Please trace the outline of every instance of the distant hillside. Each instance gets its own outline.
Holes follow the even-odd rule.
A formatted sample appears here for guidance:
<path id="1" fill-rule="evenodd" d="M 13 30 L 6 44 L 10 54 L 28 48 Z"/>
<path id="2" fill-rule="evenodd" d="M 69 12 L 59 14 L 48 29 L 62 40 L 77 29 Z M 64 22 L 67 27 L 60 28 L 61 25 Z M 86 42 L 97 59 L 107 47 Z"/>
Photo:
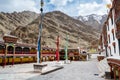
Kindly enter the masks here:
<path id="1" fill-rule="evenodd" d="M 12 31 L 10 30 L 14 30 L 19 26 L 25 26 L 32 22 L 34 20 L 38 17 L 38 14 L 37 14 L 33 12 L 27 11 L 22 11 L 24 12 L 19 12 L 7 13 L 1 12 L 0 15 L 0 37 L 1 37 L 5 34 L 7 33 L 8 34 Z"/>
<path id="2" fill-rule="evenodd" d="M 107 17 L 107 15 L 102 15 L 92 14 L 90 15 L 85 16 L 81 16 L 75 17 L 75 18 L 81 21 L 87 25 L 88 25 L 99 31 L 101 31 L 103 24 L 105 21 Z"/>
<path id="3" fill-rule="evenodd" d="M 92 42 L 97 43 L 94 45 L 98 45 L 97 44 L 99 33 L 98 31 L 94 29 L 89 26 L 85 25 L 84 23 L 69 16 L 59 11 L 53 11 L 55 12 L 50 12 L 45 14 L 44 16 L 43 27 L 42 44 L 42 46 L 56 47 L 56 39 L 59 34 L 60 38 L 60 47 L 63 48 L 64 48 L 66 41 L 66 34 L 70 35 L 69 36 L 69 48 L 77 48 L 78 46 L 83 47 L 90 47 Z M 33 44 L 37 44 L 38 34 L 38 29 L 39 31 L 38 27 L 40 22 L 40 17 L 36 17 L 38 18 L 32 21 L 32 22 L 25 26 L 26 25 L 18 25 L 16 29 L 11 32 L 11 35 L 15 35 L 15 36 L 19 37 L 19 41 L 21 42 Z M 16 16 L 19 17 L 19 16 L 20 15 Z"/>

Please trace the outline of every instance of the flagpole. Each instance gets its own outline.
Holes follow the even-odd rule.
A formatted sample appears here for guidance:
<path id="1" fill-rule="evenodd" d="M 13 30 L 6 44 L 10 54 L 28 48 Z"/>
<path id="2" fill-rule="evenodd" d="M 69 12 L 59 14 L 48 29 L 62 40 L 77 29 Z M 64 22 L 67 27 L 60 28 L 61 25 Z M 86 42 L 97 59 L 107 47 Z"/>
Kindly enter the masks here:
<path id="1" fill-rule="evenodd" d="M 68 51 L 67 53 L 68 49 L 68 35 L 66 33 L 66 41 L 65 52 L 65 59 L 67 62 L 68 58 Z"/>
<path id="2" fill-rule="evenodd" d="M 57 37 L 56 47 L 57 45 L 56 54 L 56 59 L 59 63 L 59 55 L 60 57 L 59 52 L 59 34 Z"/>
<path id="3" fill-rule="evenodd" d="M 41 11 L 40 16 L 40 18 L 41 22 L 40 20 L 39 31 L 38 42 L 38 46 L 37 59 L 37 63 L 41 63 L 41 41 L 42 31 L 42 27 L 43 15 L 43 7 L 44 3 L 43 0 L 41 0 L 40 5 L 41 6 L 40 11 Z"/>

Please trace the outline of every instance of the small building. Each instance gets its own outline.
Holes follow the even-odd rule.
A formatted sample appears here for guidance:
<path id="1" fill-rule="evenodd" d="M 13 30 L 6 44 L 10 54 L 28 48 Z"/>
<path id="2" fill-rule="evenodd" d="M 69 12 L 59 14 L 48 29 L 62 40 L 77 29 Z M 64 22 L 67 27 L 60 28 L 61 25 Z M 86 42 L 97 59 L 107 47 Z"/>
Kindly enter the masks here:
<path id="1" fill-rule="evenodd" d="M 79 49 L 68 49 L 67 52 L 68 59 L 73 61 L 86 60 L 87 54 L 82 53 L 84 54 L 79 53 Z M 66 50 L 62 49 L 60 51 L 60 58 L 61 60 L 65 60 L 65 51 Z"/>
<path id="2" fill-rule="evenodd" d="M 9 35 L 5 35 L 3 38 L 4 41 L 0 41 L 0 63 L 1 65 L 12 64 L 12 65 L 16 63 L 20 63 L 31 62 L 35 62 L 36 60 L 36 52 L 37 54 L 36 46 L 35 45 L 31 45 L 25 44 L 17 43 L 17 40 L 18 38 L 14 36 Z"/>
<path id="3" fill-rule="evenodd" d="M 57 49 L 47 47 L 43 47 L 42 50 L 42 54 L 41 58 L 42 56 L 42 61 L 52 61 L 56 60 L 56 52 L 55 54 L 56 50 Z"/>
<path id="4" fill-rule="evenodd" d="M 12 65 L 17 63 L 21 63 L 36 62 L 37 60 L 37 45 L 29 44 L 21 43 L 17 42 L 18 38 L 14 36 L 8 35 L 4 35 L 3 40 L 4 41 L 0 41 L 0 65 L 3 65 L 4 66 L 8 64 Z M 42 52 L 41 59 L 43 61 L 48 61 L 55 60 L 55 49 L 47 47 L 42 47 L 41 52 Z"/>

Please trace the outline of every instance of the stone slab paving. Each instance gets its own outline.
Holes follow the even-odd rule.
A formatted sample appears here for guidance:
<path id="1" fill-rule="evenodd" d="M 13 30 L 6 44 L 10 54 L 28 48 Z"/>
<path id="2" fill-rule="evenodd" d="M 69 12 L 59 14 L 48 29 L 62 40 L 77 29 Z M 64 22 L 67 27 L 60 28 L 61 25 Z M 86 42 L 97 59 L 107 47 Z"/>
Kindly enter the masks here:
<path id="1" fill-rule="evenodd" d="M 5 66 L 5 67 L 4 69 L 1 65 L 0 68 L 0 80 L 25 80 L 31 77 L 32 77 L 42 74 L 39 72 L 34 72 L 33 64 L 37 64 L 35 63 L 28 63 L 26 64 L 17 64 L 12 66 L 10 65 Z M 55 67 L 57 62 L 55 61 L 51 62 L 44 62 L 41 64 L 48 64 L 48 66 L 49 70 L 54 69 L 56 69 L 56 67 Z M 63 64 L 63 65 L 60 66 L 64 66 L 63 61 L 59 62 Z"/>
<path id="2" fill-rule="evenodd" d="M 74 60 L 71 64 L 65 65 L 64 64 L 64 69 L 59 70 L 51 73 L 49 74 L 44 75 L 40 75 L 27 79 L 28 80 L 105 80 L 105 79 L 95 75 L 93 74 L 99 74 L 99 72 L 96 65 L 96 61 L 94 60 L 90 61 L 80 61 L 74 62 Z"/>
<path id="3" fill-rule="evenodd" d="M 22 64 L 11 66 L 7 66 L 4 68 L 0 67 L 0 80 L 26 80 L 26 79 L 37 75 L 41 75 L 38 73 L 33 73 L 33 66 L 32 68 L 33 64 L 29 63 L 31 64 Z"/>
<path id="4" fill-rule="evenodd" d="M 99 74 L 99 72 L 97 68 L 96 63 L 97 63 L 96 60 L 91 60 L 93 61 L 76 61 L 76 62 L 74 61 L 70 64 L 63 65 L 64 67 L 64 68 L 48 74 L 44 75 L 40 75 L 40 73 L 36 73 L 32 71 L 34 71 L 33 68 L 33 63 L 27 64 L 22 64 L 16 65 L 9 67 L 11 66 L 8 66 L 5 68 L 0 67 L 0 80 L 104 80 L 106 79 L 93 75 L 95 74 Z M 48 66 L 53 66 L 57 63 L 55 62 L 45 62 L 50 65 Z"/>

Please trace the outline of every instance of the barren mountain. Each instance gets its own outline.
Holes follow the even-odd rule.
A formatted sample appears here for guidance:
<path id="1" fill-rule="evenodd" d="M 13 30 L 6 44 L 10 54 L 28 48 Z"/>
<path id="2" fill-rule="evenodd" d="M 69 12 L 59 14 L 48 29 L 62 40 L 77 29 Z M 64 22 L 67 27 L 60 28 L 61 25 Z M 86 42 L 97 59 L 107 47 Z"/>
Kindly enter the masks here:
<path id="1" fill-rule="evenodd" d="M 27 11 L 22 11 L 24 12 L 19 12 L 7 13 L 1 12 L 0 15 L 0 37 L 1 37 L 5 34 L 7 33 L 8 34 L 12 31 L 10 30 L 14 30 L 19 26 L 23 26 L 27 25 L 32 22 L 32 21 L 38 17 L 38 14 L 37 14 L 33 12 Z"/>
<path id="2" fill-rule="evenodd" d="M 79 20 L 85 24 L 90 26 L 95 29 L 99 31 L 101 31 L 102 27 L 104 23 L 107 18 L 107 15 L 102 15 L 93 14 L 85 16 L 82 16 L 74 17 Z"/>
<path id="3" fill-rule="evenodd" d="M 60 38 L 60 47 L 64 48 L 64 47 L 66 43 L 66 36 L 68 33 L 68 44 L 69 48 L 77 48 L 78 46 L 83 47 L 90 47 L 93 42 L 97 45 L 97 41 L 99 37 L 98 38 L 99 33 L 94 29 L 89 26 L 86 25 L 80 21 L 73 18 L 59 11 L 53 11 L 55 12 L 51 12 L 44 14 L 43 28 L 42 37 L 42 46 L 56 47 L 56 39 L 59 34 Z M 40 21 L 40 16 L 38 17 L 30 23 L 29 24 L 25 26 L 21 25 L 16 28 L 16 29 L 11 32 L 11 36 L 12 35 L 19 37 L 19 41 L 24 43 L 37 44 L 38 37 L 38 33 L 39 29 L 38 28 Z"/>

